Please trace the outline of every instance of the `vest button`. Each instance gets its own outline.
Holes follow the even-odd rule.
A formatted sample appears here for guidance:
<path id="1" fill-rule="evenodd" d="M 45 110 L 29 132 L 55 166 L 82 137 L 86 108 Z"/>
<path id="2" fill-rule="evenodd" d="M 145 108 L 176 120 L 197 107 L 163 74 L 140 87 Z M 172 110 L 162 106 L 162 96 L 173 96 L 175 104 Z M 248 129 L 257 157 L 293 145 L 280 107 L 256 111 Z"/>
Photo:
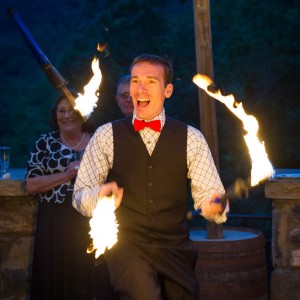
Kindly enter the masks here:
<path id="1" fill-rule="evenodd" d="M 153 183 L 151 182 L 147 185 L 150 187 L 154 186 L 153 185 Z"/>
<path id="2" fill-rule="evenodd" d="M 147 222 L 153 222 L 154 221 L 154 217 L 152 216 L 150 216 L 147 220 Z"/>

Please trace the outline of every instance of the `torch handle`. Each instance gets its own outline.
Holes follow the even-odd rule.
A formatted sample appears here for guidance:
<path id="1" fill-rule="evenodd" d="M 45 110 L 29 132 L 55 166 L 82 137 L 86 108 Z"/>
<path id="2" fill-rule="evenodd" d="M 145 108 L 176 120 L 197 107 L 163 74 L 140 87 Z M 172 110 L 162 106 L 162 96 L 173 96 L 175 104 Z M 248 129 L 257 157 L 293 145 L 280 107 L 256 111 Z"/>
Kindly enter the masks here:
<path id="1" fill-rule="evenodd" d="M 64 78 L 53 66 L 49 60 L 45 55 L 33 38 L 31 34 L 14 8 L 10 8 L 7 12 L 9 16 L 11 16 L 20 31 L 26 42 L 33 54 L 39 64 L 43 69 L 51 83 L 55 89 L 59 89 L 66 97 L 70 102 L 73 107 L 75 107 L 75 98 L 70 91 L 66 86 L 68 82 Z"/>
<path id="2" fill-rule="evenodd" d="M 42 67 L 46 65 L 50 65 L 51 63 L 40 48 L 35 41 L 27 28 L 16 11 L 12 8 L 8 10 L 8 15 L 12 17 L 21 33 L 23 36 L 26 42 L 33 53 L 38 62 Z"/>
<path id="3" fill-rule="evenodd" d="M 228 200 L 239 199 L 240 199 L 244 197 L 248 197 L 248 192 L 250 187 L 250 183 L 249 179 L 245 180 L 241 178 L 237 178 L 234 183 L 225 189 L 225 193 L 221 198 L 217 198 L 213 200 L 216 203 L 222 203 Z M 187 219 L 190 220 L 199 215 L 202 211 L 200 208 L 198 209 L 193 211 L 189 211 L 187 214 Z"/>
<path id="4" fill-rule="evenodd" d="M 248 193 L 250 186 L 250 180 L 248 179 L 237 178 L 234 183 L 225 189 L 225 193 L 222 198 L 229 199 L 229 200 L 236 199 L 240 199 L 245 197 L 247 198 L 248 197 Z"/>

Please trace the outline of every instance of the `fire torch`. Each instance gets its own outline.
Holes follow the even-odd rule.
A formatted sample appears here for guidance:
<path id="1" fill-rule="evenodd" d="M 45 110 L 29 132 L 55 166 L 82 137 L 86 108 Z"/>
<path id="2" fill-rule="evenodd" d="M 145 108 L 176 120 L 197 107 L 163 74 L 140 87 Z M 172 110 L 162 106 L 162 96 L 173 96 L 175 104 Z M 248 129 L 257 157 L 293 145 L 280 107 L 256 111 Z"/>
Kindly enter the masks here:
<path id="1" fill-rule="evenodd" d="M 35 41 L 27 28 L 13 7 L 7 10 L 7 14 L 12 17 L 30 49 L 39 64 L 43 69 L 51 83 L 54 88 L 61 91 L 66 97 L 73 107 L 75 108 L 76 102 L 75 104 L 75 99 L 71 92 L 66 85 L 68 83 L 64 77 L 56 70 L 40 48 Z"/>
<path id="2" fill-rule="evenodd" d="M 204 90 L 207 94 L 226 105 L 228 109 L 236 115 L 243 123 L 245 132 L 244 139 L 249 150 L 249 154 L 251 159 L 251 177 L 246 181 L 239 179 L 230 187 L 226 189 L 225 194 L 223 197 L 215 199 L 214 202 L 221 203 L 224 207 L 226 199 L 230 200 L 234 198 L 240 198 L 243 194 L 247 195 L 249 188 L 257 185 L 263 181 L 271 177 L 276 173 L 269 159 L 265 150 L 264 143 L 259 140 L 257 134 L 259 127 L 258 123 L 255 117 L 246 113 L 243 108 L 242 103 L 237 103 L 233 95 L 224 95 L 215 83 L 207 76 L 203 74 L 198 74 L 193 77 L 193 82 L 200 88 Z M 190 219 L 200 213 L 201 213 L 201 209 L 187 213 L 187 218 Z"/>
<path id="3" fill-rule="evenodd" d="M 225 209 L 227 200 L 231 201 L 235 199 L 238 199 L 247 198 L 248 196 L 250 185 L 250 181 L 249 179 L 237 178 L 234 183 L 225 189 L 225 194 L 221 197 L 217 198 L 213 200 L 215 203 L 221 203 L 223 207 L 223 209 Z M 187 219 L 190 220 L 197 216 L 201 213 L 202 209 L 198 209 L 193 211 L 189 211 L 187 214 Z"/>

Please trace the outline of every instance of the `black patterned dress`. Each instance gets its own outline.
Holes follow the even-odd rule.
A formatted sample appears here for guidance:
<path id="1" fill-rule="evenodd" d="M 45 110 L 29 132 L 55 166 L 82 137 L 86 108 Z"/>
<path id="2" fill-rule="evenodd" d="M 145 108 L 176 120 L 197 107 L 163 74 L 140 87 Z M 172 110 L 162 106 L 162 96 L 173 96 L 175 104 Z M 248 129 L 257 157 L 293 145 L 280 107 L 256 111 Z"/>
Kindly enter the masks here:
<path id="1" fill-rule="evenodd" d="M 72 196 L 74 180 L 55 187 L 45 193 L 39 194 L 39 205 L 33 257 L 31 285 L 31 299 L 48 300 L 73 299 L 71 300 L 93 299 L 94 265 L 94 255 L 86 253 L 87 246 L 92 242 L 89 236 L 89 219 L 85 218 L 72 207 Z M 83 154 L 68 148 L 61 142 L 59 132 L 55 131 L 41 136 L 37 141 L 27 163 L 26 179 L 41 175 L 49 175 L 65 171 L 69 163 L 75 156 L 79 156 Z"/>

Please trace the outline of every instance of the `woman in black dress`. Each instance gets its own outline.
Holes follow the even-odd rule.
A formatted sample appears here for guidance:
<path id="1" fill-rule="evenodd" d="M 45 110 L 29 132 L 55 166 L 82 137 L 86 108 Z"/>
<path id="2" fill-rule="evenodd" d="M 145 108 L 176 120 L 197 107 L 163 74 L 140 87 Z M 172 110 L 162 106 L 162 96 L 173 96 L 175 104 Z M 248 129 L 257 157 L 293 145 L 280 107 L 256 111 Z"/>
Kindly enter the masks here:
<path id="1" fill-rule="evenodd" d="M 37 140 L 27 163 L 26 180 L 26 187 L 29 193 L 39 195 L 39 205 L 33 257 L 31 285 L 31 299 L 48 300 L 73 299 L 71 300 L 94 299 L 94 256 L 85 252 L 91 241 L 89 235 L 89 219 L 82 216 L 71 205 L 72 200 L 73 186 L 84 150 L 90 140 L 93 127 L 90 120 L 85 122 L 79 113 L 75 111 L 67 99 L 61 95 L 53 108 L 51 114 L 51 126 L 54 131 L 43 135 Z"/>

